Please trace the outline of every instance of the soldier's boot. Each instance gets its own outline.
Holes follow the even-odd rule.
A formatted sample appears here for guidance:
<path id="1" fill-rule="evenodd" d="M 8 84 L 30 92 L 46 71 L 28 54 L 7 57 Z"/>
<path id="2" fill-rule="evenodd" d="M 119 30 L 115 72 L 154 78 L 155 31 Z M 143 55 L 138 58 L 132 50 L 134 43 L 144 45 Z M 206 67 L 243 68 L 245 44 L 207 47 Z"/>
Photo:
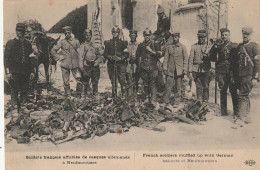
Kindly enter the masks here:
<path id="1" fill-rule="evenodd" d="M 231 93 L 232 100 L 233 106 L 233 114 L 234 118 L 238 116 L 238 97 L 237 93 Z"/>
<path id="2" fill-rule="evenodd" d="M 70 86 L 66 86 L 64 87 L 65 93 L 66 98 L 67 97 L 72 95 L 71 94 Z"/>
<path id="3" fill-rule="evenodd" d="M 87 88 L 85 84 L 82 84 L 81 94 L 81 98 L 85 98 L 86 96 L 86 88 Z"/>
<path id="4" fill-rule="evenodd" d="M 203 89 L 203 94 L 202 98 L 203 102 L 208 102 L 209 98 L 209 89 Z"/>
<path id="5" fill-rule="evenodd" d="M 156 86 L 152 86 L 151 89 L 151 101 L 153 104 L 157 104 L 157 90 Z"/>
<path id="6" fill-rule="evenodd" d="M 18 92 L 15 90 L 11 89 L 11 104 L 12 108 L 17 108 Z"/>
<path id="7" fill-rule="evenodd" d="M 198 100 L 202 101 L 203 99 L 203 92 L 202 88 L 196 88 L 197 98 Z"/>
<path id="8" fill-rule="evenodd" d="M 248 109 L 248 100 L 247 100 L 243 98 L 242 98 L 238 100 L 238 114 L 235 120 L 236 121 L 238 119 L 242 120 L 244 123 L 246 119 L 247 119 Z"/>
<path id="9" fill-rule="evenodd" d="M 227 116 L 228 115 L 227 110 L 227 93 L 225 92 L 221 92 L 220 95 L 220 100 L 221 114 L 223 116 Z"/>
<path id="10" fill-rule="evenodd" d="M 27 103 L 28 98 L 27 97 L 28 95 L 27 90 L 24 90 L 20 92 L 20 99 L 21 97 L 20 101 L 22 105 L 26 103 Z"/>
<path id="11" fill-rule="evenodd" d="M 247 124 L 252 122 L 250 116 L 249 116 L 251 104 L 250 101 L 249 97 L 248 99 L 248 103 L 247 107 L 248 105 L 246 115 L 244 119 L 244 122 Z"/>
<path id="12" fill-rule="evenodd" d="M 93 92 L 93 96 L 99 95 L 98 94 L 98 83 L 96 83 L 94 84 L 93 82 L 92 86 Z"/>
<path id="13" fill-rule="evenodd" d="M 78 82 L 77 81 L 76 88 L 76 93 L 78 94 L 82 94 L 82 92 L 83 84 Z"/>
<path id="14" fill-rule="evenodd" d="M 125 86 L 123 85 L 121 85 L 121 94 L 122 98 L 125 98 L 126 97 Z"/>
<path id="15" fill-rule="evenodd" d="M 144 95 L 143 99 L 144 97 L 144 102 L 147 103 L 149 102 L 149 86 L 144 86 Z"/>

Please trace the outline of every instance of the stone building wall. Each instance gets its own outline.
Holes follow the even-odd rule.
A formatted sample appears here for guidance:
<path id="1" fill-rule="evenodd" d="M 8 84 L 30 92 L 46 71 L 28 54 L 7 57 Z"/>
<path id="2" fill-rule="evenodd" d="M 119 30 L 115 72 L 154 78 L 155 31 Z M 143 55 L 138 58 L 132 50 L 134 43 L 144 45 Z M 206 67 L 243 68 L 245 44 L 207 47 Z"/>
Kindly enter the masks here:
<path id="1" fill-rule="evenodd" d="M 159 4 L 163 7 L 167 16 L 169 16 L 169 12 L 171 8 L 171 30 L 177 30 L 181 32 L 181 38 L 185 40 L 194 43 L 197 41 L 197 30 L 205 28 L 205 24 L 206 20 L 204 15 L 207 10 L 210 19 L 208 19 L 209 29 L 209 34 L 210 38 L 216 38 L 217 34 L 217 17 L 211 10 L 208 5 L 204 6 L 204 2 L 198 3 L 193 3 L 187 4 L 189 0 L 132 0 L 133 4 L 133 29 L 136 29 L 139 33 L 139 39 L 142 34 L 143 30 L 147 27 L 154 31 L 156 30 L 158 17 L 157 16 L 157 9 Z M 111 30 L 114 25 L 121 25 L 120 18 L 120 13 L 119 6 L 116 6 L 118 0 L 99 0 L 102 9 L 101 16 L 103 18 L 98 20 L 100 21 L 102 20 L 102 32 L 105 40 L 111 38 Z M 226 27 L 228 22 L 227 13 L 227 4 L 222 3 L 220 15 L 220 28 Z M 92 20 L 92 15 L 96 9 L 96 0 L 88 0 L 88 26 L 91 26 Z M 115 9 L 111 10 L 114 4 Z M 213 2 L 213 0 L 208 0 L 205 2 L 209 1 Z M 225 2 L 228 0 L 223 0 L 221 1 Z"/>

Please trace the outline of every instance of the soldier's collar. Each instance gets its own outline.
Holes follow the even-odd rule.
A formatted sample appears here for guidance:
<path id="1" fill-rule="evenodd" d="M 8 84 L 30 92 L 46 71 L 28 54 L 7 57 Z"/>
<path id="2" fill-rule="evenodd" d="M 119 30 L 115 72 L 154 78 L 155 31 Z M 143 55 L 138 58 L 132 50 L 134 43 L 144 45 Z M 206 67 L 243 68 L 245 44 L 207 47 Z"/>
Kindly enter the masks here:
<path id="1" fill-rule="evenodd" d="M 20 40 L 18 36 L 16 36 L 15 39 L 19 41 L 21 41 L 21 38 Z M 23 38 L 23 42 L 25 39 L 26 38 Z"/>
<path id="2" fill-rule="evenodd" d="M 179 41 L 178 43 L 172 45 L 179 47 L 181 46 L 181 45 Z"/>
<path id="3" fill-rule="evenodd" d="M 92 44 L 92 41 L 87 42 L 86 40 L 85 43 L 86 44 Z"/>
<path id="4" fill-rule="evenodd" d="M 74 40 L 73 39 L 72 35 L 69 39 L 66 39 L 66 37 L 63 39 L 70 41 Z"/>
<path id="5" fill-rule="evenodd" d="M 246 43 L 243 42 L 243 45 L 247 45 L 250 44 L 250 41 L 249 41 Z"/>
<path id="6" fill-rule="evenodd" d="M 112 40 L 116 41 L 119 40 L 119 37 L 115 38 L 113 36 Z"/>
<path id="7" fill-rule="evenodd" d="M 130 40 L 129 45 L 137 45 L 139 43 L 137 41 L 133 42 L 131 42 Z"/>

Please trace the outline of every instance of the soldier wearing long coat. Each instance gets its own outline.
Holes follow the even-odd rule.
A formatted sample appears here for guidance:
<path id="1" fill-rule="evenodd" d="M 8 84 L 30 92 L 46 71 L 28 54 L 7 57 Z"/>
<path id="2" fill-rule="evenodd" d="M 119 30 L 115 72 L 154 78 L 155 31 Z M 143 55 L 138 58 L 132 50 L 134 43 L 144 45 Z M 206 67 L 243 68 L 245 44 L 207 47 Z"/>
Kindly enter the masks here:
<path id="1" fill-rule="evenodd" d="M 67 96 L 71 95 L 70 84 L 69 82 L 70 78 L 70 74 L 71 72 L 73 76 L 78 82 L 80 82 L 76 79 L 81 76 L 78 76 L 79 72 L 79 64 L 83 61 L 79 58 L 78 51 L 80 45 L 79 41 L 75 38 L 73 38 L 71 34 L 72 28 L 69 26 L 65 26 L 64 28 L 63 26 L 65 37 L 66 38 L 61 40 L 52 48 L 51 53 L 56 61 L 60 60 L 60 65 L 62 73 L 65 95 Z M 57 51 L 61 49 L 61 51 L 58 55 Z"/>
<path id="2" fill-rule="evenodd" d="M 173 87 L 174 81 L 176 86 L 177 91 L 175 94 L 175 100 L 174 104 L 176 107 L 179 103 L 181 97 L 182 85 L 182 81 L 183 77 L 187 75 L 188 69 L 188 56 L 187 51 L 185 46 L 179 42 L 180 33 L 178 32 L 174 32 L 173 34 L 172 32 L 173 39 L 173 43 L 167 45 L 164 57 L 163 66 L 164 73 L 166 76 L 166 87 L 165 93 L 163 99 L 164 103 L 168 104 L 171 95 L 171 91 Z"/>
<path id="3" fill-rule="evenodd" d="M 33 79 L 35 75 L 35 71 L 32 59 L 29 57 L 32 53 L 33 51 L 31 43 L 27 40 L 24 38 L 26 27 L 23 23 L 18 23 L 16 26 L 16 31 L 17 37 L 7 42 L 4 53 L 4 62 L 6 75 L 8 80 L 11 87 L 11 103 L 13 107 L 16 107 L 18 100 L 18 93 L 20 93 L 21 101 L 19 102 L 23 103 L 26 102 L 28 90 L 29 90 L 29 81 Z"/>
<path id="4" fill-rule="evenodd" d="M 250 27 L 243 27 L 242 30 L 243 42 L 238 45 L 236 55 L 233 56 L 233 61 L 231 66 L 236 77 L 235 81 L 238 86 L 239 93 L 238 94 L 238 112 L 235 118 L 235 123 L 236 123 L 242 126 L 246 123 L 250 123 L 251 121 L 249 114 L 250 110 L 250 103 L 249 94 L 254 86 L 256 85 L 260 78 L 260 46 L 254 42 L 251 42 L 251 36 L 254 30 Z"/>

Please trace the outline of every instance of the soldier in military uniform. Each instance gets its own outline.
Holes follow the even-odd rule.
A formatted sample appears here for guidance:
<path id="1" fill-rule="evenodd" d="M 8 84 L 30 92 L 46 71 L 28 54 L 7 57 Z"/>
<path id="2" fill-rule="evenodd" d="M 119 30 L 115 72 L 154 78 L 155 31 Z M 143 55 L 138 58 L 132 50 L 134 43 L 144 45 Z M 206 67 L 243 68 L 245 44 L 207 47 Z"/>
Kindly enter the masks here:
<path id="1" fill-rule="evenodd" d="M 144 41 L 138 45 L 136 53 L 136 57 L 137 57 L 136 61 L 138 64 L 139 69 L 140 67 L 140 75 L 143 81 L 144 87 L 144 91 L 146 99 L 145 102 L 150 102 L 155 105 L 156 103 L 157 88 L 156 87 L 156 81 L 158 74 L 158 68 L 157 63 L 162 54 L 158 45 L 154 43 L 151 39 L 152 31 L 147 28 L 143 31 Z"/>
<path id="2" fill-rule="evenodd" d="M 102 49 L 96 45 L 91 41 L 92 37 L 92 32 L 90 29 L 86 29 L 84 32 L 84 37 L 85 35 L 86 41 L 80 45 L 79 54 L 80 60 L 81 58 L 83 62 L 80 62 L 79 65 L 82 71 L 82 77 L 83 85 L 81 97 L 84 98 L 85 96 L 86 89 L 89 85 L 90 78 L 91 80 L 93 92 L 93 96 L 96 96 L 98 93 L 98 83 L 100 76 L 100 70 L 99 65 L 103 62 L 104 58 L 100 55 Z"/>
<path id="3" fill-rule="evenodd" d="M 189 60 L 189 69 L 190 77 L 193 77 L 194 81 L 196 85 L 196 89 L 197 99 L 201 101 L 208 102 L 209 98 L 209 85 L 211 77 L 210 76 L 209 72 L 211 68 L 211 64 L 208 58 L 207 52 L 208 50 L 208 46 L 206 43 L 205 39 L 207 35 L 205 30 L 199 30 L 197 35 L 198 37 L 198 43 L 195 44 L 191 46 L 191 48 Z"/>
<path id="4" fill-rule="evenodd" d="M 121 87 L 121 92 L 122 96 L 125 96 L 126 80 L 126 64 L 127 52 L 125 51 L 127 48 L 127 41 L 124 41 L 119 38 L 120 32 L 121 32 L 119 27 L 116 26 L 112 28 L 112 32 L 113 38 L 109 40 L 104 42 L 105 48 L 104 53 L 104 57 L 108 60 L 107 65 L 109 77 L 111 81 L 112 87 L 112 98 L 116 97 L 117 93 L 117 78 L 119 82 Z"/>
<path id="5" fill-rule="evenodd" d="M 159 36 L 163 37 L 167 39 L 169 36 L 170 24 L 170 20 L 166 15 L 164 9 L 159 5 L 157 10 L 158 20 L 157 25 L 157 29 L 154 33 L 154 35 L 158 37 Z M 167 38 L 164 36 L 168 36 Z"/>
<path id="6" fill-rule="evenodd" d="M 174 32 L 172 33 L 173 39 L 172 44 L 167 45 L 164 57 L 163 66 L 163 71 L 166 76 L 166 87 L 165 93 L 163 99 L 164 103 L 169 104 L 169 100 L 171 95 L 171 91 L 173 87 L 174 82 L 175 83 L 177 91 L 176 90 L 175 96 L 174 107 L 178 107 L 178 105 L 180 101 L 182 89 L 182 81 L 183 77 L 187 78 L 188 64 L 188 56 L 187 51 L 185 46 L 179 42 L 180 34 L 179 32 Z"/>
<path id="7" fill-rule="evenodd" d="M 250 27 L 243 27 L 242 30 L 243 42 L 239 44 L 239 45 L 237 49 L 238 54 L 234 56 L 234 63 L 232 66 L 235 70 L 235 71 L 238 76 L 238 81 L 237 81 L 239 93 L 238 94 L 238 113 L 236 117 L 235 118 L 235 123 L 237 123 L 243 126 L 244 123 L 250 123 L 251 121 L 249 116 L 250 106 L 249 94 L 251 91 L 253 86 L 255 86 L 259 80 L 260 76 L 260 47 L 259 45 L 255 43 L 250 41 L 251 39 L 251 34 L 253 33 L 253 29 Z"/>
<path id="8" fill-rule="evenodd" d="M 216 73 L 219 89 L 220 87 L 220 97 L 221 113 L 223 116 L 227 115 L 227 91 L 228 87 L 231 94 L 233 105 L 233 111 L 235 116 L 237 114 L 238 104 L 238 98 L 237 89 L 235 85 L 231 80 L 234 79 L 234 75 L 232 70 L 230 66 L 231 62 L 232 55 L 235 55 L 236 52 L 237 44 L 230 41 L 230 31 L 226 28 L 222 28 L 221 30 L 220 28 L 221 35 L 221 39 L 216 42 L 212 47 L 209 52 L 211 61 L 216 62 Z"/>
<path id="9" fill-rule="evenodd" d="M 69 82 L 70 78 L 70 73 L 71 71 L 74 78 L 75 78 L 78 83 L 79 83 L 78 79 L 76 78 L 80 78 L 79 73 L 79 63 L 83 61 L 79 58 L 78 52 L 77 50 L 79 49 L 80 45 L 79 41 L 75 38 L 73 38 L 71 34 L 73 29 L 69 26 L 68 26 L 63 27 L 65 37 L 66 38 L 61 40 L 52 48 L 51 53 L 54 57 L 55 61 L 56 61 L 60 60 L 60 64 L 62 73 L 63 81 L 65 92 L 65 96 L 69 96 L 71 95 L 70 84 Z M 60 48 L 61 50 L 60 54 L 57 53 Z"/>
<path id="10" fill-rule="evenodd" d="M 33 52 L 31 43 L 27 40 L 24 38 L 26 27 L 23 23 L 18 23 L 16 26 L 16 33 L 17 37 L 13 39 L 8 41 L 5 48 L 4 57 L 5 70 L 7 78 L 11 87 L 11 101 L 12 107 L 16 107 L 18 100 L 18 94 L 20 93 L 21 100 L 21 104 L 25 102 L 26 102 L 29 84 L 29 81 L 33 79 L 35 75 L 35 71 L 36 71 L 33 65 L 31 58 L 29 57 L 32 52 Z"/>
<path id="11" fill-rule="evenodd" d="M 135 30 L 130 30 L 129 33 L 130 41 L 128 44 L 127 49 L 129 54 L 127 66 L 126 70 L 127 74 L 127 84 L 130 85 L 130 86 L 128 90 L 128 95 L 132 95 L 134 91 L 136 93 L 138 89 L 138 84 L 139 76 L 137 71 L 136 58 L 136 51 L 139 43 L 138 43 L 136 39 L 137 37 L 137 31 Z"/>
<path id="12" fill-rule="evenodd" d="M 154 40 L 162 46 L 162 48 L 164 48 L 163 46 L 166 44 L 170 36 L 169 29 L 170 31 L 170 25 L 171 25 L 169 17 L 167 17 L 163 8 L 159 4 L 157 11 L 158 18 L 157 27 L 156 31 L 153 33 L 154 39 Z M 157 84 L 157 88 L 159 92 L 164 92 L 165 88 L 165 85 L 163 73 L 162 62 L 158 61 L 158 71 Z"/>

